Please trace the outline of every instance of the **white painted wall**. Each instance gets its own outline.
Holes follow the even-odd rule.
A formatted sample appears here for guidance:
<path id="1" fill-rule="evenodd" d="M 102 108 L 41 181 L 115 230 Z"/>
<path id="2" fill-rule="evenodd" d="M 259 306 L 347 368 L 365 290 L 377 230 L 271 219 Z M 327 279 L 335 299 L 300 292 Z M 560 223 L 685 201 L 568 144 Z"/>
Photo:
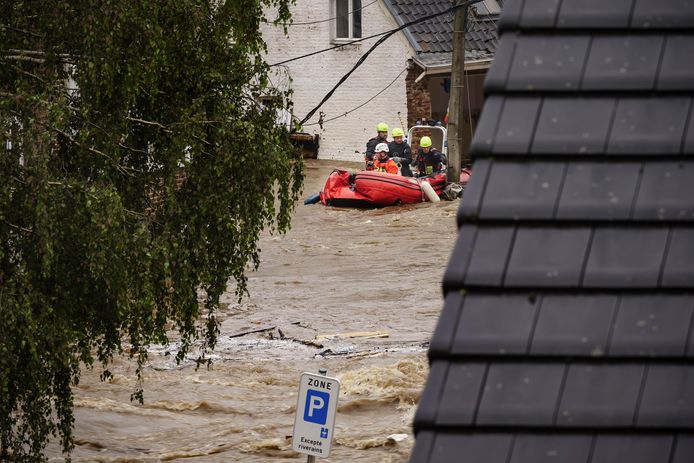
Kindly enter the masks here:
<path id="1" fill-rule="evenodd" d="M 361 161 L 367 139 L 376 135 L 375 125 L 380 122 L 385 122 L 392 128 L 407 124 L 407 111 L 405 81 L 407 72 L 403 72 L 393 85 L 365 106 L 345 116 L 329 122 L 325 122 L 322 129 L 316 124 L 319 117 L 319 111 L 305 124 L 303 131 L 321 136 L 319 158 L 355 161 Z M 411 52 L 410 47 L 403 34 L 397 33 L 376 49 L 322 107 L 325 120 L 341 115 L 367 101 L 393 81 L 400 72 L 404 70 Z M 300 121 L 379 38 L 373 38 L 366 41 L 289 63 L 285 67 L 292 79 L 291 85 L 294 91 L 294 114 Z M 262 31 L 268 47 L 267 60 L 270 65 L 293 57 L 331 47 L 331 27 L 335 27 L 333 21 L 305 26 L 290 26 L 287 37 L 280 26 L 265 25 Z M 362 36 L 366 37 L 398 26 L 379 0 L 362 10 Z M 297 0 L 292 10 L 294 22 L 308 22 L 331 18 L 330 0 Z M 268 11 L 268 19 L 274 18 L 274 12 Z M 362 0 L 362 5 L 367 5 L 371 0 Z"/>

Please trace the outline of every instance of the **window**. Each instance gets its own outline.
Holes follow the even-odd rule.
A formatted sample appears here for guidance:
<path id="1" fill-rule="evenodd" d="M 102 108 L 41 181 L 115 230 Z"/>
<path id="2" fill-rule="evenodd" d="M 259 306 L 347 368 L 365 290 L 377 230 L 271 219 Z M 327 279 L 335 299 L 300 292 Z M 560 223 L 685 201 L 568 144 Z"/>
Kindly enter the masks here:
<path id="1" fill-rule="evenodd" d="M 335 18 L 335 26 L 333 39 L 337 41 L 353 39 L 362 37 L 361 22 L 361 8 L 362 0 L 333 0 L 333 15 Z"/>

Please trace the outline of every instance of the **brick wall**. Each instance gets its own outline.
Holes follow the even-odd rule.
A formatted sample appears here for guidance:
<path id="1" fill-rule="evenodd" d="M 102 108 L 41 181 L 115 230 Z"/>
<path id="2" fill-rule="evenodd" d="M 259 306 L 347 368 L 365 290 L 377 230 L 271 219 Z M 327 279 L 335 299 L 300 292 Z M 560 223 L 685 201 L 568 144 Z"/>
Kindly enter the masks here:
<path id="1" fill-rule="evenodd" d="M 407 74 L 406 81 L 407 106 L 408 112 L 408 126 L 414 126 L 417 119 L 427 119 L 431 117 L 431 97 L 428 88 L 428 81 L 429 77 L 425 77 L 418 82 L 414 82 L 423 71 L 420 67 L 413 65 Z"/>
<path id="2" fill-rule="evenodd" d="M 404 36 L 398 33 L 379 46 L 321 108 L 325 122 L 322 128 L 316 124 L 320 116 L 319 112 L 304 125 L 304 132 L 320 135 L 319 158 L 358 161 L 363 159 L 362 154 L 367 140 L 376 134 L 375 125 L 380 122 L 386 122 L 391 128 L 406 125 L 408 121 L 407 95 L 405 85 L 407 71 L 403 72 L 389 88 L 363 107 L 345 116 L 343 114 L 365 102 L 389 85 L 406 68 L 411 50 Z M 289 74 L 294 92 L 294 114 L 301 120 L 375 42 L 376 38 L 290 63 L 280 68 L 281 73 Z M 284 36 L 282 28 L 269 25 L 263 25 L 263 34 L 268 46 L 267 61 L 271 64 L 293 57 L 331 47 L 331 28 L 334 22 L 330 21 L 306 26 L 295 25 L 289 27 L 289 36 Z M 362 9 L 362 36 L 368 36 L 397 27 L 394 21 L 380 1 Z M 323 20 L 331 17 L 330 0 L 297 0 L 292 10 L 295 23 Z M 274 18 L 274 12 L 268 10 L 267 18 Z M 289 81 L 281 76 L 272 81 Z"/>

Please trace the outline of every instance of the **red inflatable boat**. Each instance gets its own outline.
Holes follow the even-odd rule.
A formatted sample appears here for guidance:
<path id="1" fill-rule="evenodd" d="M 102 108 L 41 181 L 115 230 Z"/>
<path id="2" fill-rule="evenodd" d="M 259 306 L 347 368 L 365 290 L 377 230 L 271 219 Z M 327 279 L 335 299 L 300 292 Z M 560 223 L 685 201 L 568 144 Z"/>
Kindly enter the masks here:
<path id="1" fill-rule="evenodd" d="M 350 174 L 348 171 L 336 169 L 330 175 L 320 195 L 321 202 L 326 205 L 341 207 L 379 207 L 424 202 L 427 198 L 426 193 L 422 191 L 421 182 L 428 182 L 437 195 L 441 195 L 446 185 L 446 177 L 443 173 L 420 179 L 372 171 L 364 171 Z"/>

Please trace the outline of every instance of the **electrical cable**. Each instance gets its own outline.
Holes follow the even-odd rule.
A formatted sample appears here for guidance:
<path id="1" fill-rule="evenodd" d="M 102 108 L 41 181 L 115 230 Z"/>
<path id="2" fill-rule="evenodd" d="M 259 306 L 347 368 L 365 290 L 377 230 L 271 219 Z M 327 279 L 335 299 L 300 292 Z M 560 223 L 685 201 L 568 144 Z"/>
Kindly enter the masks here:
<path id="1" fill-rule="evenodd" d="M 465 88 L 467 97 L 468 117 L 469 128 L 470 132 L 470 139 L 471 141 L 474 135 L 472 124 L 472 111 L 470 98 L 470 94 L 469 79 L 468 80 L 469 72 L 464 72 L 465 84 Z"/>
<path id="2" fill-rule="evenodd" d="M 371 48 L 364 53 L 356 63 L 323 98 L 300 122 L 301 126 L 312 117 L 316 112 L 334 93 L 365 60 L 372 52 L 386 40 L 397 32 L 411 25 L 452 12 L 462 7 L 467 7 L 483 0 L 468 0 L 443 11 L 422 17 L 406 23 L 399 27 L 386 32 Z"/>
<path id="3" fill-rule="evenodd" d="M 313 52 L 307 54 L 292 58 L 276 63 L 269 65 L 271 67 L 282 65 L 287 63 L 319 54 L 339 48 L 347 46 L 367 40 L 373 38 L 382 36 L 391 32 L 389 30 L 384 32 L 378 33 L 373 35 L 361 38 L 331 47 Z"/>
<path id="4" fill-rule="evenodd" d="M 408 68 L 404 68 L 385 88 L 382 89 L 368 100 L 356 107 L 339 115 L 323 121 L 309 124 L 305 124 L 304 127 L 312 126 L 322 124 L 329 122 L 345 116 L 363 107 L 372 101 L 381 94 L 393 85 Z"/>
<path id="5" fill-rule="evenodd" d="M 369 6 L 377 2 L 379 0 L 375 0 L 370 3 L 359 8 L 351 11 L 346 14 L 333 17 L 326 19 L 307 22 L 296 23 L 292 23 L 287 26 L 302 26 L 322 23 L 334 20 L 340 18 L 346 17 L 354 13 L 364 9 Z"/>
<path id="6" fill-rule="evenodd" d="M 292 58 L 276 63 L 269 65 L 269 67 L 277 66 L 319 54 L 339 48 L 347 46 L 373 38 L 386 35 L 389 36 L 407 27 L 454 11 L 463 6 L 468 6 L 484 0 L 468 0 L 443 11 L 425 16 L 406 23 L 396 28 L 344 43 Z"/>

